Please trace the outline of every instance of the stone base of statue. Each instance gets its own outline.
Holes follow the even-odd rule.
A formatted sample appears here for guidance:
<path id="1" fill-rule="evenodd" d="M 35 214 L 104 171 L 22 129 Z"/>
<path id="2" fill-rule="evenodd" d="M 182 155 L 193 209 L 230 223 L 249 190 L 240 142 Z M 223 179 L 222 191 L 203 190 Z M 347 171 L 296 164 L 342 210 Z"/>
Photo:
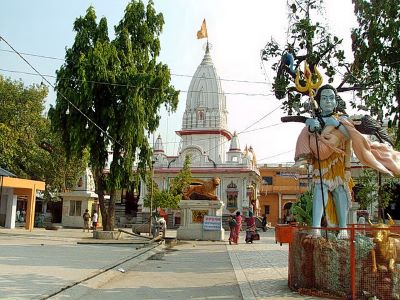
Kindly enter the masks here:
<path id="1" fill-rule="evenodd" d="M 222 226 L 222 210 L 223 202 L 216 200 L 180 200 L 181 218 L 181 224 L 177 231 L 177 240 L 202 240 L 223 241 L 225 232 Z"/>
<path id="2" fill-rule="evenodd" d="M 393 270 L 389 270 L 388 263 L 376 254 L 377 269 L 374 269 L 374 257 L 372 250 L 377 250 L 370 232 L 362 235 L 361 231 L 356 230 L 354 244 L 347 239 L 336 239 L 337 231 L 328 231 L 328 240 L 323 229 L 321 231 L 322 237 L 313 235 L 313 230 L 299 229 L 294 234 L 293 239 L 289 247 L 289 261 L 288 284 L 290 289 L 297 291 L 303 295 L 331 298 L 351 299 L 354 294 L 356 299 L 371 299 L 375 296 L 379 299 L 400 299 L 400 263 Z M 351 244 L 355 245 L 352 252 Z"/>

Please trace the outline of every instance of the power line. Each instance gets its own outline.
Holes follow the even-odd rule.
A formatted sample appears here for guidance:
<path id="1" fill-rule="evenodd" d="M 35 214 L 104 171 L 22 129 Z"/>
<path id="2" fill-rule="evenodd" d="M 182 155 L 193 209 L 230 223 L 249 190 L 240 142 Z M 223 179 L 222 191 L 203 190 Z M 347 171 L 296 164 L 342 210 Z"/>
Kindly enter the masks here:
<path id="1" fill-rule="evenodd" d="M 273 113 L 275 111 L 279 108 L 283 106 L 281 105 L 278 106 L 278 107 L 269 112 L 263 116 L 258 120 L 250 125 L 245 129 L 241 131 L 238 133 L 236 134 L 238 135 L 254 131 L 264 129 L 270 127 L 276 126 L 281 124 L 283 123 L 278 123 L 270 125 L 264 127 L 251 130 L 246 130 L 258 123 L 266 117 Z M 203 152 L 207 153 L 211 153 L 209 152 L 227 143 L 229 141 L 227 140 L 220 143 L 219 143 L 214 147 L 208 149 Z M 199 141 L 212 140 L 216 138 L 205 138 L 207 139 L 196 140 Z"/>
<path id="2" fill-rule="evenodd" d="M 223 92 L 205 91 L 201 91 L 203 90 L 197 91 L 179 90 L 180 92 L 185 93 L 194 93 L 213 94 L 230 95 L 253 96 L 264 96 L 266 97 L 275 95 L 272 93 L 267 94 L 261 93 L 256 93 L 234 92 Z M 29 75 L 36 76 L 53 78 L 57 78 L 56 76 L 52 75 L 39 74 L 30 72 L 19 71 L 0 68 L 0 71 L 12 73 Z M 135 88 L 136 86 L 128 84 L 113 83 L 98 81 L 89 80 L 85 80 L 86 81 L 85 82 L 104 85 L 123 87 Z M 160 88 L 144 87 L 147 89 L 156 90 L 160 90 Z M 71 80 L 73 79 L 67 78 L 61 78 L 63 77 L 57 79 L 61 80 Z M 84 80 L 76 79 L 74 81 L 82 82 Z M 54 87 L 51 83 L 50 85 L 54 88 Z M 46 82 L 48 82 L 47 79 Z"/>
<path id="3" fill-rule="evenodd" d="M 230 79 L 220 78 L 218 79 L 222 81 L 233 82 L 249 83 L 256 84 L 266 84 L 271 85 L 272 83 L 271 82 L 263 81 L 240 80 L 236 79 Z M 55 60 L 64 61 L 65 61 L 65 59 L 54 57 L 41 55 L 28 53 L 20 52 L 21 54 L 29 56 L 42 58 Z M 210 79 L 214 79 L 216 78 L 206 77 L 199 77 L 190 75 L 182 74 L 171 73 L 171 76 L 183 77 L 194 78 Z M 0 51 L 13 53 L 13 51 L 8 50 L 4 49 L 0 49 Z"/>
<path id="4" fill-rule="evenodd" d="M 119 143 L 116 139 L 111 136 L 96 123 L 91 119 L 83 112 L 76 106 L 65 96 L 59 91 L 58 90 L 58 94 L 62 96 L 68 103 L 70 105 L 74 108 L 80 113 L 90 122 L 97 128 L 105 135 L 123 148 L 124 148 L 122 144 Z M 31 64 L 15 49 L 5 40 L 3 36 L 0 35 L 0 41 L 3 40 L 20 58 L 27 64 L 45 81 L 54 89 L 55 89 L 54 85 L 50 82 Z"/>
<path id="5" fill-rule="evenodd" d="M 283 152 L 270 156 L 259 159 L 256 161 L 260 161 L 265 160 L 271 158 L 277 157 L 282 155 L 285 154 L 289 153 L 294 151 L 294 149 L 293 149 Z"/>
<path id="6" fill-rule="evenodd" d="M 21 52 L 19 53 L 27 56 L 29 56 L 43 58 L 55 60 L 65 61 L 65 59 L 64 59 L 53 57 L 41 55 L 28 53 Z M 4 49 L 0 49 L 0 51 L 5 52 L 13 53 L 14 55 L 14 51 Z"/>
<path id="7" fill-rule="evenodd" d="M 260 130 L 266 129 L 271 127 L 278 126 L 284 124 L 282 121 L 281 123 L 277 123 L 273 124 L 258 128 L 250 130 L 244 131 L 241 132 L 242 135 L 248 133 Z M 178 142 L 162 142 L 162 145 L 178 144 L 181 143 L 180 141 Z M 197 142 L 202 141 L 207 141 L 215 139 L 215 137 L 207 138 L 197 140 Z"/>

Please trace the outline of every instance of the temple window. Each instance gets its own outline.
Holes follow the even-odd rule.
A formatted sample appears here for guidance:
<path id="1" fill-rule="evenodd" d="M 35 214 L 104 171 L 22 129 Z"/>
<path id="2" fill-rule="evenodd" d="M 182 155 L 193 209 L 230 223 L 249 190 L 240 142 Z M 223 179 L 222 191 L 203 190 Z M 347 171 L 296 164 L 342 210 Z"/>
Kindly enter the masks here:
<path id="1" fill-rule="evenodd" d="M 237 185 L 233 183 L 233 181 L 231 181 L 231 182 L 227 187 L 226 194 L 227 192 L 227 208 L 237 208 L 237 204 L 238 192 Z"/>

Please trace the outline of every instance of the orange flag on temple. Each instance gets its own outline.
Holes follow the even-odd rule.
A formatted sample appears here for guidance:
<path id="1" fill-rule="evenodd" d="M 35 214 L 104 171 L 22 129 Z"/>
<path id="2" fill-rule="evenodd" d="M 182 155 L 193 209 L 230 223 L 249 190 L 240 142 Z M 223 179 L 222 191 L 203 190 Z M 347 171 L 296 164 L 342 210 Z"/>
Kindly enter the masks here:
<path id="1" fill-rule="evenodd" d="M 201 26 L 201 28 L 197 33 L 197 39 L 201 39 L 206 38 L 208 37 L 206 25 L 206 21 L 204 18 Z"/>

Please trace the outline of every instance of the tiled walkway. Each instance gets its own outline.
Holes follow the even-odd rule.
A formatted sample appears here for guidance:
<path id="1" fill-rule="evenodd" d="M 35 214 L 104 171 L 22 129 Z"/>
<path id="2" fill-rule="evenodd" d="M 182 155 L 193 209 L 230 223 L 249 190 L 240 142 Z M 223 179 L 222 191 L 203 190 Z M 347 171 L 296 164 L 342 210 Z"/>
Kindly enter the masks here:
<path id="1" fill-rule="evenodd" d="M 260 232 L 261 239 L 251 244 L 244 243 L 244 233 L 241 233 L 240 242 L 238 245 L 227 245 L 228 252 L 244 299 L 322 299 L 320 298 L 305 297 L 291 291 L 288 287 L 287 281 L 288 275 L 288 244 L 279 245 L 275 243 L 274 229 L 271 229 L 266 232 Z"/>

